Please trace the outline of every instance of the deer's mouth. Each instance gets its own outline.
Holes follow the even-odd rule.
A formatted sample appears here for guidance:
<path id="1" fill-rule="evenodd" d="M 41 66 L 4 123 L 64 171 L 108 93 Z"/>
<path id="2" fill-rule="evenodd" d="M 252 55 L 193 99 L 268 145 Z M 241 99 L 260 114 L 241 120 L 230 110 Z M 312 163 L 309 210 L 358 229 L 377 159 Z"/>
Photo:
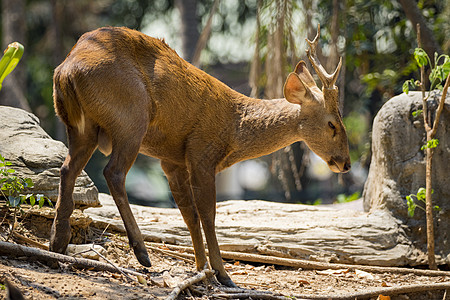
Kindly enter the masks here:
<path id="1" fill-rule="evenodd" d="M 350 161 L 340 160 L 334 159 L 332 158 L 331 160 L 327 162 L 329 169 L 335 173 L 345 173 L 349 172 L 351 168 L 351 164 Z"/>

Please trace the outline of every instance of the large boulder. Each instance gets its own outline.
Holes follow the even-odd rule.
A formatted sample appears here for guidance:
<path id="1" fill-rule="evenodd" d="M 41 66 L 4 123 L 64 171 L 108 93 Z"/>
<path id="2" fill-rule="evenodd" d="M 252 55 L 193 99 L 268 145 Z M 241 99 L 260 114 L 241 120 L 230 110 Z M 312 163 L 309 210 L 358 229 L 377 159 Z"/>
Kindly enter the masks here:
<path id="1" fill-rule="evenodd" d="M 43 194 L 55 203 L 57 199 L 60 173 L 60 168 L 68 152 L 67 149 L 63 143 L 52 139 L 39 125 L 39 119 L 34 115 L 23 110 L 4 106 L 0 106 L 0 154 L 13 164 L 10 167 L 16 171 L 17 176 L 32 178 L 35 187 L 30 192 L 37 194 Z M 98 195 L 98 191 L 94 184 L 84 171 L 77 179 L 73 195 L 76 207 L 99 206 Z"/>
<path id="2" fill-rule="evenodd" d="M 406 196 L 417 193 L 418 189 L 425 186 L 425 155 L 421 148 L 425 144 L 426 138 L 422 114 L 413 117 L 412 113 L 423 108 L 421 92 L 412 92 L 408 95 L 402 94 L 391 99 L 381 108 L 374 120 L 372 135 L 372 158 L 368 177 L 363 194 L 365 211 L 376 211 L 384 208 L 408 227 L 407 234 L 418 250 L 426 254 L 426 224 L 425 213 L 417 208 L 413 218 L 408 216 Z M 449 171 L 450 153 L 450 97 L 447 96 L 444 109 L 441 115 L 436 137 L 440 142 L 434 152 L 432 169 L 433 203 L 440 207 L 440 211 L 436 212 L 434 221 L 435 231 L 436 258 L 438 264 L 450 263 L 450 175 Z M 435 113 L 441 94 L 433 92 L 430 96 L 428 107 L 434 119 Z M 426 255 L 422 255 L 423 259 L 421 263 L 426 263 Z"/>

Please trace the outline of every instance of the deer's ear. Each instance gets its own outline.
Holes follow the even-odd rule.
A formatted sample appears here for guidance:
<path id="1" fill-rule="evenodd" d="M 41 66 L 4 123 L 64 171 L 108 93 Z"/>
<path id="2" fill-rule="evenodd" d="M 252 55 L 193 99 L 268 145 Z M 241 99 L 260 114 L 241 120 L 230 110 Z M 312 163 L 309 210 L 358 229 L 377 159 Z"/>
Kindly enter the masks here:
<path id="1" fill-rule="evenodd" d="M 286 100 L 292 103 L 301 105 L 313 100 L 312 94 L 310 90 L 304 82 L 302 81 L 297 73 L 290 73 L 288 77 L 284 86 L 284 93 Z"/>
<path id="2" fill-rule="evenodd" d="M 311 88 L 314 86 L 316 86 L 314 79 L 309 71 L 306 66 L 306 64 L 302 59 L 297 65 L 294 72 L 299 76 L 302 81 L 307 87 Z"/>

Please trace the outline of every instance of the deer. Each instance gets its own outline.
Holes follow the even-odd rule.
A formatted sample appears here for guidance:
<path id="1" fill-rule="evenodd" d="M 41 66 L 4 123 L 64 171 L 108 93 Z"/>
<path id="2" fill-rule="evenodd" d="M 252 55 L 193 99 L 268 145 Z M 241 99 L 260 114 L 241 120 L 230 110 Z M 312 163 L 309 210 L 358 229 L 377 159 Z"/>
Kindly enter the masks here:
<path id="1" fill-rule="evenodd" d="M 320 33 L 320 26 L 313 41 L 307 40 L 310 48 L 306 53 L 322 84 L 322 90 L 317 86 L 304 61 L 300 61 L 288 76 L 283 89 L 285 98 L 268 100 L 251 98 L 235 91 L 220 81 L 185 61 L 161 39 L 153 38 L 137 31 L 122 27 L 103 27 L 82 35 L 63 62 L 55 69 L 53 79 L 53 96 L 55 112 L 67 128 L 68 154 L 60 170 L 59 194 L 56 205 L 56 212 L 50 234 L 50 251 L 64 253 L 71 238 L 70 216 L 74 208 L 73 193 L 75 181 L 97 148 L 110 159 L 103 171 L 108 187 L 123 220 L 131 248 L 140 264 L 147 267 L 151 266 L 143 238 L 130 208 L 125 188 L 126 175 L 139 153 L 159 159 L 173 197 L 190 233 L 195 255 L 195 263 L 198 271 L 212 267 L 218 281 L 225 286 L 236 287 L 224 268 L 215 231 L 216 200 L 215 175 L 235 163 L 269 154 L 298 141 L 302 141 L 329 165 L 330 170 L 336 173 L 347 173 L 351 167 L 347 136 L 338 105 L 338 88 L 335 84 L 342 64 L 342 59 L 332 74 L 327 73 L 318 58 L 316 50 Z M 209 253 L 209 265 L 202 236 L 203 228 Z"/>

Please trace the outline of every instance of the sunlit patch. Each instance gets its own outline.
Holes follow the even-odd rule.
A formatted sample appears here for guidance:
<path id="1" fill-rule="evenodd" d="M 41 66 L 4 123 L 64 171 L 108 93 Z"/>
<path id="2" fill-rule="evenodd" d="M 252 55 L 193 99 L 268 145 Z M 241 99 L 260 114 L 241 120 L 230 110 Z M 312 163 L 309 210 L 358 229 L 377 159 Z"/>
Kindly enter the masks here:
<path id="1" fill-rule="evenodd" d="M 310 166 L 308 169 L 308 174 L 312 177 L 318 180 L 325 180 L 329 179 L 332 174 L 330 170 L 330 168 L 326 162 L 319 157 L 319 156 L 312 152 L 310 152 L 309 156 L 310 162 Z"/>

